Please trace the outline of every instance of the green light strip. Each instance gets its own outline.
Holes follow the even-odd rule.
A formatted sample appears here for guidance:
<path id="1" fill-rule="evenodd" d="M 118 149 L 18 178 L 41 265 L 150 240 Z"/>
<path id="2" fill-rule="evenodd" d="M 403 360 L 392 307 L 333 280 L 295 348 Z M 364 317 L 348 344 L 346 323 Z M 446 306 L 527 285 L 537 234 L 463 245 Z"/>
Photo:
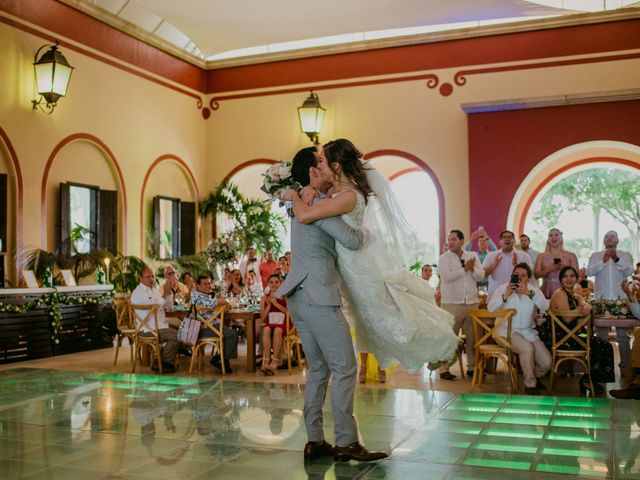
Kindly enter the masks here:
<path id="1" fill-rule="evenodd" d="M 543 454 L 548 455 L 558 455 L 576 457 L 603 458 L 607 458 L 608 452 L 571 449 L 547 448 L 543 448 Z"/>
<path id="2" fill-rule="evenodd" d="M 470 466 L 477 466 L 495 468 L 501 468 L 519 470 L 528 470 L 532 464 L 529 462 L 524 462 L 508 461 L 488 459 L 474 458 L 469 458 L 464 460 L 463 464 Z"/>
<path id="3" fill-rule="evenodd" d="M 501 451 L 509 452 L 526 453 L 530 453 L 532 454 L 537 452 L 537 447 L 531 447 L 515 445 L 484 443 L 484 442 L 477 444 L 474 448 L 478 450 Z"/>
<path id="4" fill-rule="evenodd" d="M 596 443 L 603 443 L 591 437 L 572 434 L 568 434 L 556 433 L 557 434 L 550 433 L 547 437 L 548 440 L 555 440 L 571 442 Z"/>
<path id="5" fill-rule="evenodd" d="M 543 433 L 533 432 L 529 433 L 518 431 L 509 431 L 501 430 L 489 429 L 481 434 L 486 436 L 505 437 L 524 438 L 543 439 Z"/>

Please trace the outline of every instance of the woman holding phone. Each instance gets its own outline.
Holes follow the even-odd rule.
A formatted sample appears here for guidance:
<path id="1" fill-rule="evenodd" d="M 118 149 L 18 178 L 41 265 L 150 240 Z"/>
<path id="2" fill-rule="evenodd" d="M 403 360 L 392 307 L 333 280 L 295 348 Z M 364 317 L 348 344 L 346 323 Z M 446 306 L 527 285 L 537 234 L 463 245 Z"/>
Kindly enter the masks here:
<path id="1" fill-rule="evenodd" d="M 555 291 L 561 288 L 559 277 L 560 270 L 566 266 L 571 266 L 577 271 L 579 267 L 577 258 L 575 254 L 564 249 L 562 232 L 556 228 L 552 228 L 548 234 L 548 238 L 544 252 L 537 256 L 534 272 L 535 277 L 543 279 L 541 289 L 545 297 L 549 300 Z"/>

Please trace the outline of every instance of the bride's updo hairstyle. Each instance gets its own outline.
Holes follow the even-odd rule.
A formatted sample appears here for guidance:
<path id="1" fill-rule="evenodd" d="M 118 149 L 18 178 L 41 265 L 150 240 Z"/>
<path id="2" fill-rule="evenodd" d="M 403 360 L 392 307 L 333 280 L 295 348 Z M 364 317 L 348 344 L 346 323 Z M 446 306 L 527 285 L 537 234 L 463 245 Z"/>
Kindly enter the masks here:
<path id="1" fill-rule="evenodd" d="M 352 142 L 343 138 L 335 140 L 329 142 L 323 146 L 323 151 L 328 163 L 329 167 L 334 174 L 334 178 L 338 176 L 337 171 L 334 165 L 335 163 L 339 164 L 343 173 L 355 184 L 357 188 L 364 196 L 366 201 L 368 196 L 373 193 L 368 183 L 365 172 L 366 170 L 364 162 L 362 160 L 363 155 L 355 146 Z"/>

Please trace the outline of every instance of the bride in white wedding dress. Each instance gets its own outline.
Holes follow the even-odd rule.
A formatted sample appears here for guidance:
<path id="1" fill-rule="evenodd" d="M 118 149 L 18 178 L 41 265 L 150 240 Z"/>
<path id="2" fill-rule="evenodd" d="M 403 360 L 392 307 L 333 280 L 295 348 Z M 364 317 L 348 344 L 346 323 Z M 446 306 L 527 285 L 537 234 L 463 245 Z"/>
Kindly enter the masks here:
<path id="1" fill-rule="evenodd" d="M 343 280 L 341 291 L 344 298 L 344 313 L 355 326 L 357 351 L 374 353 L 382 369 L 388 368 L 397 360 L 410 372 L 415 372 L 428 362 L 438 362 L 453 358 L 459 342 L 452 329 L 453 316 L 436 305 L 433 289 L 423 280 L 410 273 L 406 267 L 415 257 L 415 239 L 390 188 L 389 182 L 362 161 L 362 154 L 349 140 L 341 139 L 326 143 L 320 153 L 318 167 L 323 177 L 333 185 L 332 196 L 308 206 L 296 193 L 292 193 L 295 217 L 302 223 L 311 223 L 319 219 L 339 215 L 353 229 L 362 229 L 365 239 L 364 246 L 358 250 L 348 250 L 336 242 L 339 269 Z"/>

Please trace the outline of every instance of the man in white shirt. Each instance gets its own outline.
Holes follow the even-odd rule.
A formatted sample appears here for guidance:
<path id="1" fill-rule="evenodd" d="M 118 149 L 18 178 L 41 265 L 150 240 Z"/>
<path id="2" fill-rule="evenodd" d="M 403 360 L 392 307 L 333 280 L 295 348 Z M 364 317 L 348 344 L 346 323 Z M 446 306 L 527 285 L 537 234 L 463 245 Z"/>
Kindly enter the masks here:
<path id="1" fill-rule="evenodd" d="M 133 291 L 131 297 L 131 303 L 134 305 L 158 305 L 157 316 L 158 331 L 159 339 L 164 342 L 161 352 L 161 357 L 163 373 L 173 373 L 175 370 L 174 363 L 180 344 L 177 340 L 177 330 L 170 328 L 167 324 L 163 307 L 167 296 L 172 292 L 166 291 L 164 298 L 155 287 L 155 282 L 153 271 L 149 268 L 145 267 L 141 272 L 140 283 Z M 142 326 L 142 335 L 149 336 L 153 335 L 150 330 L 154 327 L 151 316 L 146 326 Z M 142 310 L 136 310 L 136 322 L 140 327 L 142 323 L 141 320 L 150 312 Z M 158 365 L 152 365 L 152 369 L 157 370 Z"/>
<path id="2" fill-rule="evenodd" d="M 495 311 L 512 308 L 518 311 L 512 318 L 511 343 L 514 352 L 518 353 L 523 374 L 526 394 L 539 395 L 539 389 L 545 390 L 544 386 L 538 379 L 546 374 L 550 370 L 552 362 L 551 355 L 539 337 L 535 325 L 535 319 L 536 310 L 546 311 L 548 307 L 548 302 L 538 287 L 531 284 L 532 272 L 530 266 L 526 263 L 519 263 L 514 268 L 512 272 L 520 278 L 517 284 L 508 282 L 496 288 L 488 304 L 488 311 Z M 506 323 L 497 331 L 501 336 L 507 337 L 507 325 Z"/>
<path id="3" fill-rule="evenodd" d="M 594 296 L 595 300 L 604 299 L 615 300 L 619 298 L 624 299 L 626 295 L 621 286 L 622 281 L 632 274 L 634 268 L 632 256 L 627 252 L 616 250 L 619 241 L 617 232 L 611 230 L 606 233 L 603 240 L 605 249 L 592 254 L 589 260 L 587 271 L 587 276 L 594 276 Z M 620 362 L 619 367 L 623 378 L 625 375 L 630 353 L 629 329 L 616 327 L 616 334 L 620 356 Z M 608 341 L 609 327 L 597 327 L 596 332 L 597 336 Z"/>
<path id="4" fill-rule="evenodd" d="M 464 332 L 468 367 L 466 375 L 473 377 L 475 354 L 475 338 L 471 319 L 467 313 L 468 309 L 477 309 L 479 305 L 476 283 L 484 278 L 484 271 L 476 253 L 463 250 L 464 236 L 460 230 L 452 230 L 448 236 L 448 250 L 440 256 L 438 263 L 438 274 L 441 280 L 440 288 L 441 294 L 441 305 L 443 309 L 451 313 L 454 317 L 454 333 L 458 334 L 461 328 Z M 448 366 L 444 366 L 439 370 L 440 378 L 447 380 L 451 380 L 456 377 L 449 370 Z"/>
<path id="5" fill-rule="evenodd" d="M 515 243 L 515 236 L 512 231 L 505 230 L 500 233 L 500 241 L 501 249 L 487 254 L 483 262 L 484 271 L 489 280 L 488 285 L 488 298 L 491 298 L 497 287 L 509 282 L 514 266 L 520 263 L 525 263 L 532 269 L 530 257 L 525 252 L 519 251 L 514 249 Z"/>

